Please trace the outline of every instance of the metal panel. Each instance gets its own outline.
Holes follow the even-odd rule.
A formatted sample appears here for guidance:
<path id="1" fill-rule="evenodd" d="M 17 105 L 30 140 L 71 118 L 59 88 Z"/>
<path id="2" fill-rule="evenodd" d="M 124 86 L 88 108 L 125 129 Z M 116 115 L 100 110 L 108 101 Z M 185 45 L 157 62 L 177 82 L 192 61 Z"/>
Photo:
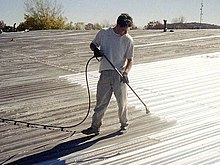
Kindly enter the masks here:
<path id="1" fill-rule="evenodd" d="M 220 145 L 219 141 L 220 139 L 220 115 L 219 111 L 220 101 L 220 52 L 204 54 L 194 56 L 181 58 L 156 62 L 134 65 L 131 72 L 129 74 L 130 84 L 139 95 L 147 104 L 153 115 L 169 120 L 176 120 L 177 125 L 160 132 L 149 134 L 149 138 L 156 139 L 160 139 L 160 143 L 147 147 L 131 151 L 125 154 L 115 156 L 107 159 L 96 164 L 127 164 L 131 163 L 140 164 L 195 164 L 207 164 L 220 161 L 219 149 Z M 60 77 L 60 78 L 68 80 L 69 82 L 81 84 L 85 88 L 84 74 L 73 74 Z M 93 92 L 95 95 L 99 72 L 88 72 L 90 85 Z M 140 110 L 144 110 L 144 108 L 134 94 L 130 90 L 129 95 L 129 105 L 134 106 Z"/>

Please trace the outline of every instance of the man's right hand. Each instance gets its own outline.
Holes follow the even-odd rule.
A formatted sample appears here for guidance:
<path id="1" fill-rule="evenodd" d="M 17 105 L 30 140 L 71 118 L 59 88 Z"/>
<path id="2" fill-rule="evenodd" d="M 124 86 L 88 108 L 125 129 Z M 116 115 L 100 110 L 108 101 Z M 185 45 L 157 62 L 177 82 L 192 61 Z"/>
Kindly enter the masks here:
<path id="1" fill-rule="evenodd" d="M 103 56 L 100 50 L 96 47 L 95 46 L 94 52 L 94 56 L 97 57 L 102 57 Z"/>
<path id="2" fill-rule="evenodd" d="M 121 75 L 123 75 L 122 79 L 123 83 L 124 83 L 128 84 L 129 82 L 128 78 L 128 74 L 126 72 L 122 72 L 124 73 Z"/>

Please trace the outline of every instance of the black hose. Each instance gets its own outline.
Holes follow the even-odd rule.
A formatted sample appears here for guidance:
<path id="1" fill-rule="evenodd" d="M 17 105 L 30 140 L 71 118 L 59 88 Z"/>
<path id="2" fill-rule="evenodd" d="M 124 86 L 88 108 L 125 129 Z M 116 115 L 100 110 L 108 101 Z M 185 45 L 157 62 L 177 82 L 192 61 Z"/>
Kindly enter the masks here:
<path id="1" fill-rule="evenodd" d="M 18 125 L 19 123 L 22 124 L 26 124 L 27 127 L 32 127 L 34 126 L 38 128 L 41 127 L 43 127 L 43 129 L 51 129 L 49 130 L 57 129 L 61 129 L 59 130 L 67 132 L 71 132 L 73 131 L 65 130 L 66 129 L 71 128 L 81 125 L 87 118 L 90 112 L 91 106 L 91 99 L 89 86 L 88 79 L 88 66 L 90 62 L 94 57 L 95 59 L 95 56 L 91 57 L 87 62 L 85 72 L 86 81 L 88 96 L 88 110 L 83 120 L 78 123 L 74 125 L 68 126 L 60 126 L 46 125 L 42 124 L 32 123 L 21 121 L 19 121 L 11 119 L 0 118 L 1 122 L 14 122 L 14 125 Z M 99 61 L 98 58 L 97 60 Z M 75 134 L 75 131 L 74 132 Z"/>
<path id="2" fill-rule="evenodd" d="M 91 57 L 87 62 L 85 72 L 86 81 L 88 96 L 88 110 L 86 115 L 82 121 L 77 124 L 71 126 L 63 127 L 64 128 L 72 128 L 77 126 L 83 123 L 87 118 L 90 112 L 91 106 L 91 98 L 89 85 L 88 78 L 88 73 L 87 75 L 88 71 L 88 66 L 90 62 L 94 57 L 95 59 L 95 56 Z"/>

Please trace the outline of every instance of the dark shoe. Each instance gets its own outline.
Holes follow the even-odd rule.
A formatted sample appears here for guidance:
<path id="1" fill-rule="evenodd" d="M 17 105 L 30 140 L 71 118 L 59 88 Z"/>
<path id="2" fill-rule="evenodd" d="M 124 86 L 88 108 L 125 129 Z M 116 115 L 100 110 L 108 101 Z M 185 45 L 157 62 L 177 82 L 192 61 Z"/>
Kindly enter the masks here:
<path id="1" fill-rule="evenodd" d="M 89 128 L 82 131 L 80 131 L 84 134 L 88 135 L 93 134 L 98 135 L 99 134 L 99 130 L 95 129 L 91 127 L 89 127 Z"/>
<path id="2" fill-rule="evenodd" d="M 120 130 L 123 131 L 127 130 L 128 128 L 128 124 L 124 125 L 121 125 Z"/>

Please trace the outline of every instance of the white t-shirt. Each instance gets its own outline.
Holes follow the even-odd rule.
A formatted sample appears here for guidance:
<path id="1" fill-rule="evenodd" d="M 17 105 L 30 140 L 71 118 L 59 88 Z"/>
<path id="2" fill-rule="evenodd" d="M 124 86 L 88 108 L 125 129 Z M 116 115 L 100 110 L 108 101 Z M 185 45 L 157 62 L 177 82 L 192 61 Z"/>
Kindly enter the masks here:
<path id="1" fill-rule="evenodd" d="M 131 59 L 134 55 L 134 46 L 132 37 L 128 34 L 126 34 L 122 36 L 114 32 L 113 28 L 109 28 L 107 29 L 103 29 L 98 32 L 95 38 L 92 42 L 94 44 L 98 47 L 100 47 L 100 49 L 104 54 L 113 64 L 117 69 L 122 71 L 124 69 L 125 65 L 126 59 Z M 100 62 L 99 72 L 100 70 L 100 72 L 104 70 L 114 70 L 114 69 L 105 58 L 102 58 Z"/>

